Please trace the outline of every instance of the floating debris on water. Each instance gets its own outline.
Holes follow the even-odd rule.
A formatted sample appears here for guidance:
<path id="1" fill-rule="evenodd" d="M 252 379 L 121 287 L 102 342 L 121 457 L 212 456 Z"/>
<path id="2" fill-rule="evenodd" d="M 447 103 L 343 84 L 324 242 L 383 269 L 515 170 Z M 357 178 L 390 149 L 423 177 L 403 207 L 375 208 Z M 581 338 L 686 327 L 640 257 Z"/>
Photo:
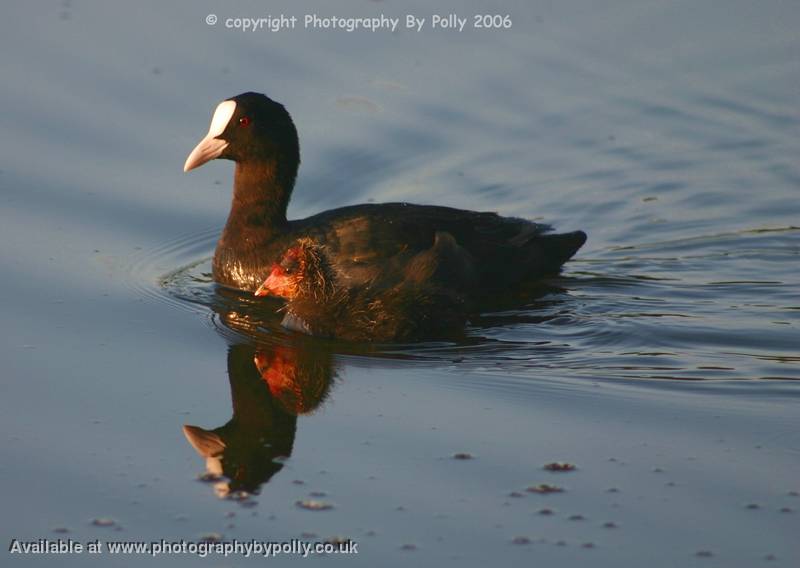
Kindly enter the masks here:
<path id="1" fill-rule="evenodd" d="M 465 452 L 461 452 L 453 454 L 452 459 L 461 460 L 470 460 L 475 458 L 472 454 Z"/>
<path id="2" fill-rule="evenodd" d="M 525 536 L 515 536 L 511 541 L 512 544 L 517 545 L 528 545 L 532 542 L 530 538 Z"/>
<path id="3" fill-rule="evenodd" d="M 296 506 L 303 509 L 317 511 L 328 510 L 333 509 L 333 505 L 330 503 L 324 501 L 312 499 L 306 500 L 299 500 L 295 502 Z"/>
<path id="4" fill-rule="evenodd" d="M 711 551 L 707 550 L 700 550 L 695 553 L 696 558 L 697 557 L 702 558 L 708 558 L 713 557 L 713 553 Z"/>
<path id="5" fill-rule="evenodd" d="M 543 494 L 560 493 L 565 491 L 563 488 L 555 485 L 543 484 L 545 483 L 533 486 L 526 487 L 526 492 L 532 493 Z"/>
<path id="6" fill-rule="evenodd" d="M 257 505 L 257 501 L 253 498 L 253 494 L 247 491 L 239 490 L 228 493 L 225 497 L 227 499 L 233 501 L 237 503 L 241 506 L 247 508 L 255 507 Z"/>
<path id="7" fill-rule="evenodd" d="M 554 472 L 566 472 L 573 471 L 577 469 L 575 465 L 570 463 L 562 462 L 552 462 L 544 465 L 543 468 L 544 470 Z"/>
<path id="8" fill-rule="evenodd" d="M 91 523 L 92 526 L 101 527 L 112 527 L 116 525 L 116 521 L 110 518 L 104 517 L 100 517 L 92 520 Z"/>
<path id="9" fill-rule="evenodd" d="M 211 532 L 209 533 L 205 533 L 200 536 L 199 540 L 202 542 L 221 542 L 224 538 L 222 534 L 215 532 Z"/>

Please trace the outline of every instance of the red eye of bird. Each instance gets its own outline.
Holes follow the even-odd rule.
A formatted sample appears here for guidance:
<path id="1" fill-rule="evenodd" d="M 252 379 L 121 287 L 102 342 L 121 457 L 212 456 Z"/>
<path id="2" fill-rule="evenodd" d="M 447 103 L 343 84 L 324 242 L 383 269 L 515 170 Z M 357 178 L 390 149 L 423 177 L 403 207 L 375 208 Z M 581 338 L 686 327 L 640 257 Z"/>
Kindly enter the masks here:
<path id="1" fill-rule="evenodd" d="M 239 125 L 242 127 L 247 127 L 250 123 L 250 118 L 246 116 L 244 116 L 239 119 Z"/>

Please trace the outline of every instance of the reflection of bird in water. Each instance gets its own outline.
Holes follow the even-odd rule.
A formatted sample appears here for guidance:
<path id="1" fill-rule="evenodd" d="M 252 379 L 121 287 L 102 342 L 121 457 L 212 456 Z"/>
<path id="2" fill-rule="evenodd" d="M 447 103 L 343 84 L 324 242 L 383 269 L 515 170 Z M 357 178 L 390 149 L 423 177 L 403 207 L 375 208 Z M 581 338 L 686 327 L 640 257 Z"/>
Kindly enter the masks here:
<path id="1" fill-rule="evenodd" d="M 291 455 L 296 431 L 297 414 L 311 412 L 323 401 L 329 389 L 334 372 L 330 357 L 326 359 L 318 353 L 294 350 L 288 346 L 262 348 L 258 352 L 250 345 L 240 344 L 231 346 L 228 353 L 228 372 L 231 389 L 233 416 L 225 425 L 212 430 L 190 425 L 182 427 L 187 440 L 206 461 L 207 477 L 213 481 L 217 496 L 242 498 L 254 493 L 283 467 L 283 460 Z"/>
<path id="2" fill-rule="evenodd" d="M 313 413 L 328 394 L 332 382 L 330 357 L 319 357 L 319 351 L 306 353 L 302 357 L 298 357 L 298 351 L 284 346 L 278 346 L 271 350 L 261 349 L 255 353 L 254 363 L 263 381 L 265 381 L 273 397 L 280 402 L 288 413 L 296 415 Z"/>

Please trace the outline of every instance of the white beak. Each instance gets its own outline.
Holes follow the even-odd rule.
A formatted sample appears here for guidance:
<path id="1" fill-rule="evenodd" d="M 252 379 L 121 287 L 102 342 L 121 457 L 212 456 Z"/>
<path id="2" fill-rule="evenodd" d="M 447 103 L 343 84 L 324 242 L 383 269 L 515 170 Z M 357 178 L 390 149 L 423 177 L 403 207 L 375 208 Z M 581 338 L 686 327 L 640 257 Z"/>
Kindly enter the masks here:
<path id="1" fill-rule="evenodd" d="M 192 151 L 185 162 L 184 169 L 185 173 L 200 166 L 213 159 L 218 158 L 227 147 L 229 143 L 225 140 L 218 138 L 225 130 L 236 109 L 236 102 L 231 100 L 227 100 L 220 103 L 217 107 L 212 117 L 210 128 L 207 134 Z"/>

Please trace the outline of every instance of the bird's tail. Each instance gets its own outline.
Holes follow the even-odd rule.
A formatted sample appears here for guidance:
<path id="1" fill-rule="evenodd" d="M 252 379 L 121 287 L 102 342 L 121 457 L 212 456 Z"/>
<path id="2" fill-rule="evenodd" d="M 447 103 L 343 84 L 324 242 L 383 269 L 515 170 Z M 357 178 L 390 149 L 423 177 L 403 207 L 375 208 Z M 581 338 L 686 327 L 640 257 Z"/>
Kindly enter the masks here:
<path id="1" fill-rule="evenodd" d="M 533 274 L 539 275 L 544 274 L 554 274 L 558 272 L 563 264 L 575 255 L 586 241 L 587 237 L 586 233 L 582 231 L 556 234 L 542 234 L 535 237 L 522 246 L 528 253 L 528 260 L 526 264 Z"/>

